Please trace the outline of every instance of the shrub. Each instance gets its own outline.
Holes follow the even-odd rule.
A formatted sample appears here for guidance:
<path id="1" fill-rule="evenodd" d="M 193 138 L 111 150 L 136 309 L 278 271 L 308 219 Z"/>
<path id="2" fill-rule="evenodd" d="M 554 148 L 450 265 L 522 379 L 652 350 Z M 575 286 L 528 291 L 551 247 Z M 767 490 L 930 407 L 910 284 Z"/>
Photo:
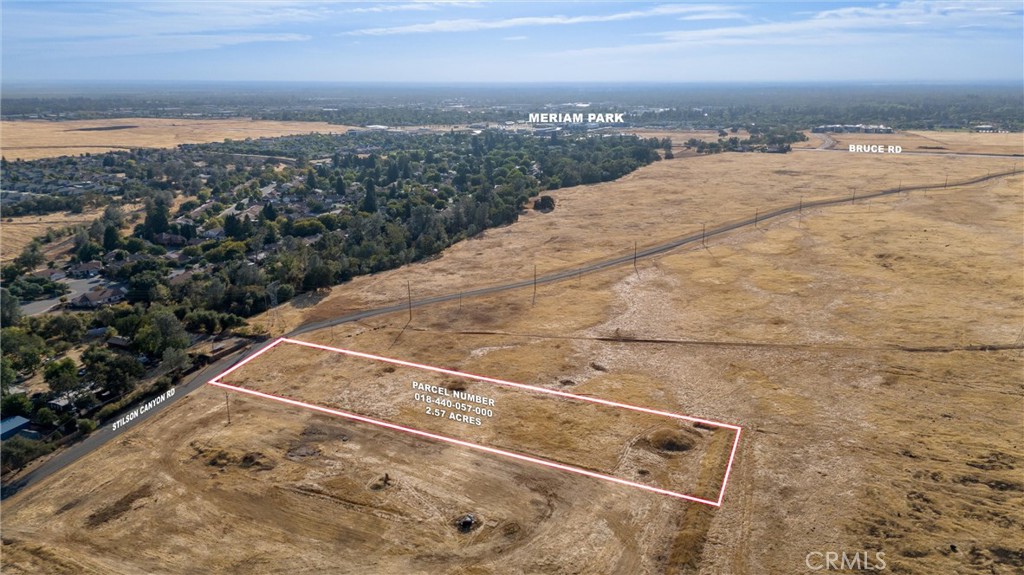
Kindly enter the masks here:
<path id="1" fill-rule="evenodd" d="M 555 207 L 555 201 L 551 196 L 543 195 L 538 198 L 534 204 L 534 209 L 542 211 L 552 211 Z"/>
<path id="2" fill-rule="evenodd" d="M 91 419 L 83 419 L 85 418 L 76 420 L 78 431 L 84 435 L 87 435 L 92 432 L 96 429 L 97 425 L 95 421 Z"/>
<path id="3" fill-rule="evenodd" d="M 0 447 L 0 458 L 3 462 L 4 469 L 19 469 L 23 467 L 32 460 L 52 451 L 52 446 L 39 441 L 29 439 L 18 436 L 14 436 L 4 441 Z"/>

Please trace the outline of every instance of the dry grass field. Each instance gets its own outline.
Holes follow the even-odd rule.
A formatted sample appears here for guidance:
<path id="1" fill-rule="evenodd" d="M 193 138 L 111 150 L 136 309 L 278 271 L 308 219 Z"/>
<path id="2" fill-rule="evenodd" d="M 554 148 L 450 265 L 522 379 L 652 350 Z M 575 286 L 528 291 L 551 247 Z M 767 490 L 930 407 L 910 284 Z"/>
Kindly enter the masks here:
<path id="1" fill-rule="evenodd" d="M 323 133 L 343 133 L 352 127 L 316 122 L 263 121 L 244 119 L 218 120 L 195 120 L 140 118 L 121 118 L 115 119 L 66 121 L 62 122 L 38 121 L 5 121 L 0 124 L 0 153 L 9 160 L 20 159 L 26 160 L 67 155 L 76 155 L 142 147 L 169 148 L 182 144 L 206 143 L 234 139 L 269 137 L 316 132 Z"/>
<path id="2" fill-rule="evenodd" d="M 40 216 L 32 215 L 3 219 L 0 223 L 0 262 L 9 262 L 19 255 L 23 249 L 31 243 L 33 239 L 44 236 L 49 229 L 61 229 L 79 225 L 88 226 L 94 220 L 102 215 L 103 208 L 84 211 L 78 214 L 69 212 L 50 214 Z M 69 256 L 73 249 L 73 235 L 67 235 L 43 246 L 43 252 L 47 260 L 60 260 Z M 143 204 L 131 204 L 121 207 L 128 217 L 128 226 L 143 212 Z M 180 196 L 175 199 L 174 207 L 183 203 L 184 199 Z"/>
<path id="3" fill-rule="evenodd" d="M 639 249 L 662 243 L 669 239 L 700 232 L 702 221 L 709 227 L 746 218 L 777 208 L 815 199 L 843 197 L 902 186 L 943 183 L 947 173 L 950 183 L 1014 168 L 1013 158 L 909 156 L 833 153 L 794 153 L 785 155 L 767 154 L 726 154 L 661 161 L 613 182 L 551 192 L 558 205 L 552 213 L 527 212 L 514 226 L 493 229 L 445 251 L 441 262 L 414 264 L 393 272 L 360 277 L 323 295 L 301 297 L 257 319 L 275 335 L 285 333 L 303 323 L 406 300 L 409 281 L 414 299 L 532 278 L 535 264 L 539 275 L 621 255 L 633 254 L 635 242 Z"/>
<path id="4" fill-rule="evenodd" d="M 405 312 L 305 334 L 301 339 L 744 425 L 733 477 L 719 510 L 238 395 L 230 398 L 230 426 L 222 389 L 202 388 L 54 477 L 4 502 L 3 573 L 224 573 L 716 574 L 811 573 L 804 561 L 809 552 L 882 552 L 891 573 L 1012 574 L 1024 569 L 1021 429 L 1024 424 L 1021 350 L 975 351 L 970 347 L 1020 343 L 1024 319 L 1023 177 L 1018 175 L 976 184 L 806 211 L 712 239 L 708 249 L 685 248 L 631 265 L 539 287 L 534 303 L 531 288 L 415 309 L 410 323 Z M 887 188 L 900 176 L 905 184 L 955 180 L 1006 168 L 1007 160 L 932 156 L 874 157 L 841 154 L 729 155 L 663 161 L 613 183 L 558 191 L 556 209 L 452 247 L 439 259 L 357 280 L 263 319 L 277 328 L 401 300 L 408 280 L 417 298 L 508 281 L 585 263 L 661 241 L 795 200 Z M 706 431 L 692 454 L 630 453 L 638 445 L 614 436 L 623 429 L 642 439 L 650 430 L 627 418 L 620 429 L 609 420 L 580 420 L 566 409 L 526 410 L 511 397 L 499 404 L 494 426 L 477 431 L 499 441 L 543 447 L 551 434 L 576 447 L 580 464 L 640 478 L 640 469 L 663 474 L 679 463 L 698 485 L 721 473 L 711 456 L 723 441 Z M 320 403 L 414 418 L 407 373 L 291 347 L 275 349 L 227 379 Z M 462 534 L 454 523 L 467 512 L 477 515 L 479 527 Z"/>
<path id="5" fill-rule="evenodd" d="M 0 221 L 0 261 L 7 262 L 18 256 L 24 248 L 30 244 L 33 239 L 45 235 L 48 229 L 58 229 L 80 224 L 87 225 L 103 214 L 101 209 L 83 211 L 77 214 L 69 213 L 58 213 L 39 216 L 25 216 L 7 219 Z"/>
<path id="6" fill-rule="evenodd" d="M 1021 133 L 989 134 L 981 134 L 965 132 L 940 131 L 903 131 L 892 134 L 829 134 L 836 142 L 834 149 L 847 151 L 850 144 L 883 145 L 901 146 L 904 153 L 909 152 L 944 153 L 988 154 L 1015 155 L 1024 156 L 1024 137 Z M 809 141 L 794 144 L 794 147 L 815 148 L 821 144 L 821 140 L 809 133 Z"/>

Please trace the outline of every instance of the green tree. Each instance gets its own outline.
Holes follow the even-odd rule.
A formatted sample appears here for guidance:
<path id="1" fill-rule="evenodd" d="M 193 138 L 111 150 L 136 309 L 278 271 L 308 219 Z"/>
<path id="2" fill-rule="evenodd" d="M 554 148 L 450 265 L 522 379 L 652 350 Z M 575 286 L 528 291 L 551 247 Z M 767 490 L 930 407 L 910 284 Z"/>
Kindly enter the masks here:
<path id="1" fill-rule="evenodd" d="M 89 241 L 80 247 L 76 252 L 76 256 L 80 262 L 86 262 L 98 259 L 104 252 L 103 246 L 95 242 Z"/>
<path id="2" fill-rule="evenodd" d="M 81 384 L 77 375 L 77 367 L 75 361 L 69 358 L 64 359 L 51 362 L 44 367 L 44 379 L 53 393 L 59 396 L 65 396 L 81 388 Z"/>
<path id="3" fill-rule="evenodd" d="M 117 230 L 125 224 L 125 217 L 124 213 L 118 205 L 111 204 L 106 206 L 101 220 L 108 226 L 114 226 Z"/>
<path id="4" fill-rule="evenodd" d="M 265 219 L 269 221 L 274 221 L 277 219 L 278 215 L 277 211 L 273 205 L 273 203 L 268 201 L 264 206 L 262 210 L 262 214 Z"/>
<path id="5" fill-rule="evenodd" d="M 167 231 L 169 227 L 169 200 L 161 197 L 148 199 L 145 206 L 146 214 L 144 222 L 141 230 L 143 237 L 151 240 L 156 234 L 162 233 Z"/>
<path id="6" fill-rule="evenodd" d="M 34 420 L 38 423 L 44 425 L 56 425 L 59 420 L 58 416 L 48 407 L 41 407 L 36 413 Z"/>
<path id="7" fill-rule="evenodd" d="M 9 470 L 20 469 L 33 460 L 53 450 L 51 446 L 41 442 L 16 436 L 4 441 L 0 447 L 0 459 L 2 459 L 4 468 Z"/>
<path id="8" fill-rule="evenodd" d="M 315 290 L 321 288 L 330 287 L 333 283 L 333 271 L 331 267 L 320 258 L 314 255 L 311 260 L 303 280 L 303 285 L 306 290 Z"/>
<path id="9" fill-rule="evenodd" d="M 372 179 L 367 178 L 364 183 L 366 189 L 364 197 L 360 207 L 360 210 L 371 214 L 376 212 L 378 208 L 377 200 L 374 183 Z"/>
<path id="10" fill-rule="evenodd" d="M 46 335 L 52 337 L 56 336 L 65 341 L 72 342 L 78 341 L 85 335 L 86 329 L 86 323 L 81 319 L 81 314 L 73 313 L 64 313 L 52 316 L 47 327 Z"/>
<path id="11" fill-rule="evenodd" d="M 120 247 L 121 241 L 119 230 L 115 225 L 107 225 L 104 230 L 103 243 L 103 248 L 108 251 L 114 250 Z"/>
<path id="12" fill-rule="evenodd" d="M 19 305 L 18 298 L 14 297 L 6 288 L 0 288 L 0 327 L 12 326 L 18 323 L 21 317 L 21 313 Z"/>
<path id="13" fill-rule="evenodd" d="M 85 366 L 90 377 L 106 389 L 117 394 L 123 394 L 132 390 L 140 377 L 145 373 L 145 368 L 134 358 L 129 356 L 111 352 L 98 346 L 92 345 L 82 355 L 82 361 Z"/>
<path id="14" fill-rule="evenodd" d="M 15 385 L 17 381 L 17 373 L 12 366 L 11 361 L 7 356 L 0 358 L 0 392 L 4 395 L 8 394 L 11 386 Z"/>
<path id="15" fill-rule="evenodd" d="M 91 419 L 83 418 L 77 420 L 76 423 L 78 431 L 83 435 L 87 435 L 94 431 L 97 426 L 96 422 Z"/>
<path id="16" fill-rule="evenodd" d="M 33 405 L 25 393 L 6 394 L 0 402 L 0 410 L 3 414 L 3 417 L 22 416 L 27 418 L 31 417 L 33 410 Z"/>
<path id="17" fill-rule="evenodd" d="M 21 328 L 15 327 L 4 327 L 0 333 L 0 348 L 4 357 L 9 358 L 13 368 L 18 371 L 33 372 L 41 363 L 41 357 L 47 350 L 45 342 L 42 338 Z"/>
<path id="18" fill-rule="evenodd" d="M 241 220 L 235 214 L 231 214 L 225 217 L 223 226 L 225 235 L 231 238 L 238 240 L 244 239 L 244 233 Z"/>
<path id="19" fill-rule="evenodd" d="M 45 257 L 41 249 L 41 244 L 37 241 L 32 241 L 29 245 L 24 248 L 20 255 L 15 258 L 14 263 L 26 270 L 32 270 L 41 265 L 45 262 Z"/>
<path id="20" fill-rule="evenodd" d="M 164 350 L 160 366 L 160 371 L 164 373 L 169 373 L 177 371 L 183 372 L 189 369 L 192 364 L 189 355 L 184 349 L 170 347 Z"/>
<path id="21" fill-rule="evenodd" d="M 138 349 L 151 357 L 161 357 L 167 348 L 173 348 L 184 349 L 190 344 L 190 339 L 183 325 L 169 308 L 155 307 L 150 309 L 144 317 L 142 324 L 135 336 L 133 342 Z"/>

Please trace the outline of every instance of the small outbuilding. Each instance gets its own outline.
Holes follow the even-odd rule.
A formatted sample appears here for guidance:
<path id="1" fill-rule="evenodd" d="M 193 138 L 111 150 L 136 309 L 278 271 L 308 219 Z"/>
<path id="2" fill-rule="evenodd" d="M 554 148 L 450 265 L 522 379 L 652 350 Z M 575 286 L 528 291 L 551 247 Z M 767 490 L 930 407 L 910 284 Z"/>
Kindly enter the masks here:
<path id="1" fill-rule="evenodd" d="M 27 418 L 20 416 L 14 416 L 0 420 L 0 440 L 5 440 L 18 434 L 23 431 L 26 431 L 31 422 Z"/>

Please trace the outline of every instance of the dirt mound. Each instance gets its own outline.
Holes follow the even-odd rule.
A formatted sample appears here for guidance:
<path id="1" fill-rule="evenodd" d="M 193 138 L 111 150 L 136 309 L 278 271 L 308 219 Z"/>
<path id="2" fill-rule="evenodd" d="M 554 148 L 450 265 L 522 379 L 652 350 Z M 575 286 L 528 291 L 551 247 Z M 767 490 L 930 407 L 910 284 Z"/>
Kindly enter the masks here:
<path id="1" fill-rule="evenodd" d="M 651 450 L 661 453 L 685 452 L 694 448 L 701 439 L 700 433 L 691 428 L 661 428 L 652 432 L 645 437 L 645 442 Z"/>
<path id="2" fill-rule="evenodd" d="M 122 497 L 115 502 L 89 515 L 86 521 L 86 526 L 94 528 L 122 516 L 129 511 L 137 500 L 149 497 L 153 494 L 152 488 L 148 483 Z"/>

